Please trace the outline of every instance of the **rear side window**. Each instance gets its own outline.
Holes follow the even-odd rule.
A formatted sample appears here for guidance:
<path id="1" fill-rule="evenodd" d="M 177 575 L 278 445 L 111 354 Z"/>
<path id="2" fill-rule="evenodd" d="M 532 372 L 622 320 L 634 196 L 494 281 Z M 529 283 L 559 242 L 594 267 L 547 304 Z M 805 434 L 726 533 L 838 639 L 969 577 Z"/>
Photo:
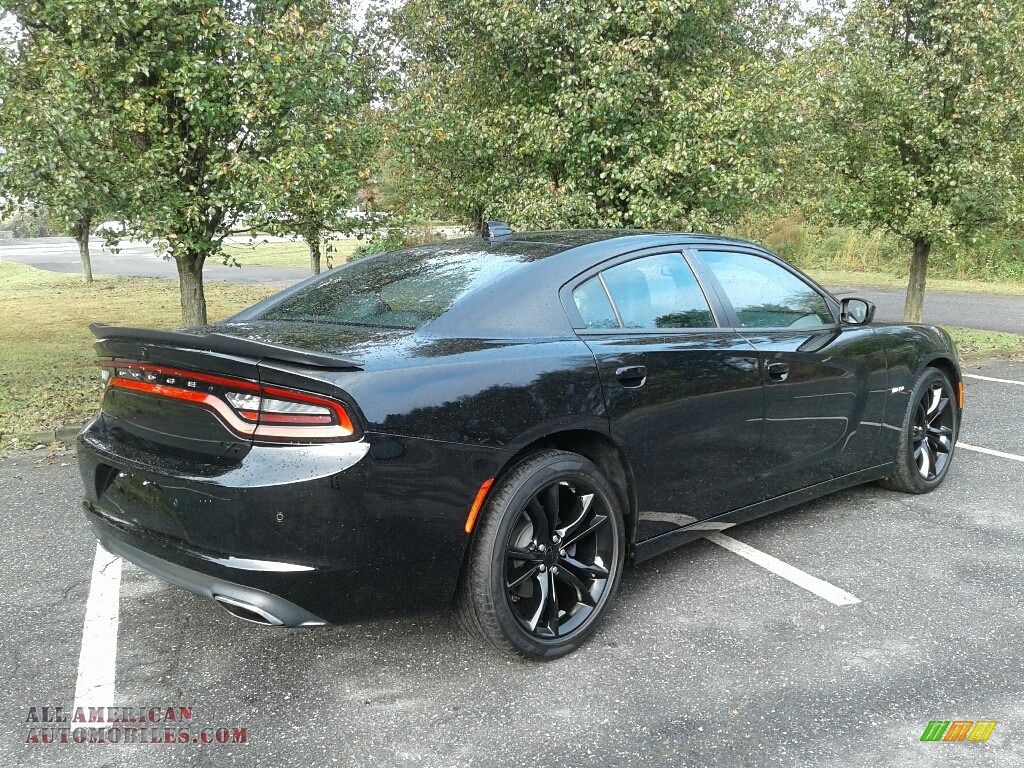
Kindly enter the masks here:
<path id="1" fill-rule="evenodd" d="M 389 253 L 350 264 L 269 308 L 253 319 L 278 320 L 369 326 L 402 329 L 415 329 L 446 312 L 462 295 L 491 282 L 519 267 L 524 259 L 511 252 L 499 255 L 492 253 L 430 248 Z"/>
<path id="2" fill-rule="evenodd" d="M 823 297 L 810 286 L 782 267 L 764 258 L 746 253 L 701 251 L 700 257 L 717 279 L 736 312 L 742 328 L 814 327 L 834 323 L 834 318 Z"/>
<path id="3" fill-rule="evenodd" d="M 583 320 L 586 328 L 594 329 L 618 328 L 618 323 L 604 287 L 599 277 L 594 277 L 582 284 L 573 291 L 573 298 Z"/>
<path id="4" fill-rule="evenodd" d="M 660 254 L 623 263 L 604 271 L 602 276 L 617 310 L 623 329 L 658 329 L 713 328 L 716 324 L 708 303 L 688 264 L 680 254 Z"/>

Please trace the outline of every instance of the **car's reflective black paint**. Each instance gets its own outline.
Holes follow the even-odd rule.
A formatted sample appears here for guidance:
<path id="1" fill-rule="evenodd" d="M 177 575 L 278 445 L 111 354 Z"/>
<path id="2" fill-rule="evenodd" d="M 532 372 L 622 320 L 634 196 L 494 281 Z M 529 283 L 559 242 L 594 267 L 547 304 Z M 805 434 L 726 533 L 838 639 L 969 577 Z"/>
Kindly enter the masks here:
<path id="1" fill-rule="evenodd" d="M 754 254 L 799 273 L 753 245 L 703 236 L 625 232 L 522 233 L 495 245 L 475 238 L 423 248 L 424 252 L 485 253 L 521 262 L 516 268 L 459 298 L 446 312 L 415 330 L 266 320 L 275 306 L 336 272 L 312 278 L 216 326 L 189 331 L 196 343 L 98 328 L 100 362 L 131 361 L 170 371 L 195 372 L 325 397 L 343 405 L 355 425 L 350 440 L 273 445 L 234 433 L 210 410 L 125 389 L 108 388 L 101 413 L 80 435 L 79 456 L 89 516 L 102 545 L 174 583 L 221 601 L 238 616 L 271 623 L 309 625 L 444 608 L 451 603 L 472 534 L 466 534 L 467 516 L 482 486 L 529 452 L 553 447 L 583 455 L 598 465 L 619 497 L 630 558 L 642 559 L 719 528 L 890 473 L 911 390 L 922 370 L 934 365 L 959 384 L 957 356 L 946 333 L 928 326 L 840 324 L 838 302 L 816 286 L 835 322 L 810 328 L 744 328 L 701 260 L 701 249 L 716 247 Z M 679 253 L 700 281 L 718 327 L 669 329 L 587 328 L 573 300 L 573 288 L 610 266 L 642 255 Z M 224 335 L 299 351 L 275 355 L 261 346 L 231 346 Z"/>

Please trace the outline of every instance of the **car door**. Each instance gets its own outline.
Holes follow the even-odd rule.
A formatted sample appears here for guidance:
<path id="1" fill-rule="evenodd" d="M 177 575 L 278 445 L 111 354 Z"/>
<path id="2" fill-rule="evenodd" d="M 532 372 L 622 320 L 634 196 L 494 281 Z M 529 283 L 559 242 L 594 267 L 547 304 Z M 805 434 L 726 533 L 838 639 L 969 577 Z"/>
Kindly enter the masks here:
<path id="1" fill-rule="evenodd" d="M 676 251 L 623 259 L 580 277 L 562 295 L 581 336 L 595 355 L 603 386 L 612 436 L 625 453 L 634 474 L 640 514 L 636 539 L 642 540 L 749 503 L 756 497 L 753 481 L 762 417 L 762 388 L 756 349 L 737 332 L 719 327 L 713 307 L 683 254 Z"/>
<path id="2" fill-rule="evenodd" d="M 839 324 L 836 303 L 790 266 L 768 254 L 719 246 L 696 250 L 702 278 L 719 294 L 731 325 L 757 350 L 764 388 L 764 424 L 756 474 L 758 500 L 764 500 L 878 464 L 875 454 L 884 406 L 887 375 L 885 357 L 870 327 Z"/>

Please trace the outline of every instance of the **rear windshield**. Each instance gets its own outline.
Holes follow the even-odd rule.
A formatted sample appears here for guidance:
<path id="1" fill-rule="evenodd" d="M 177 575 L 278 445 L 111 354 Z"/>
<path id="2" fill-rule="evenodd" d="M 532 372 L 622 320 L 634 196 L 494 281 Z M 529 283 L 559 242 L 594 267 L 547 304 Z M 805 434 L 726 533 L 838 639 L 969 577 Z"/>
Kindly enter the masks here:
<path id="1" fill-rule="evenodd" d="M 431 247 L 383 254 L 347 265 L 271 307 L 253 319 L 279 320 L 357 325 L 403 329 L 415 329 L 436 318 L 446 311 L 463 295 L 518 267 L 524 258 L 513 253 L 495 253 Z"/>

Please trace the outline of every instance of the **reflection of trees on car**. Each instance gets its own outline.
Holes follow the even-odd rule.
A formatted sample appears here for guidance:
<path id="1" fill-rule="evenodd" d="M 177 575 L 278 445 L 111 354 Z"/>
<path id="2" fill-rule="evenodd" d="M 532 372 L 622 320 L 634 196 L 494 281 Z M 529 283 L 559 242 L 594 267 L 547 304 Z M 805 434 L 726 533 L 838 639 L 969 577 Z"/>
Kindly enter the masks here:
<path id="1" fill-rule="evenodd" d="M 655 325 L 659 328 L 709 328 L 715 326 L 714 320 L 709 310 L 691 309 L 662 315 L 656 318 Z"/>
<path id="2" fill-rule="evenodd" d="M 790 307 L 775 303 L 767 303 L 759 305 L 747 307 L 737 312 L 743 327 L 776 327 L 785 326 L 809 313 L 797 311 Z"/>
<path id="3" fill-rule="evenodd" d="M 803 325 L 818 325 L 832 322 L 830 312 L 818 295 L 810 292 L 799 291 L 792 294 L 781 302 L 764 302 L 760 304 L 736 307 L 737 314 L 743 327 L 785 327 L 799 323 Z"/>
<path id="4" fill-rule="evenodd" d="M 267 314 L 270 319 L 342 323 L 413 329 L 439 316 L 471 287 L 513 269 L 519 261 L 513 257 L 499 259 L 471 248 L 467 249 L 449 248 L 438 250 L 426 257 L 422 248 L 394 252 L 359 261 L 341 270 L 314 288 L 285 299 Z"/>

